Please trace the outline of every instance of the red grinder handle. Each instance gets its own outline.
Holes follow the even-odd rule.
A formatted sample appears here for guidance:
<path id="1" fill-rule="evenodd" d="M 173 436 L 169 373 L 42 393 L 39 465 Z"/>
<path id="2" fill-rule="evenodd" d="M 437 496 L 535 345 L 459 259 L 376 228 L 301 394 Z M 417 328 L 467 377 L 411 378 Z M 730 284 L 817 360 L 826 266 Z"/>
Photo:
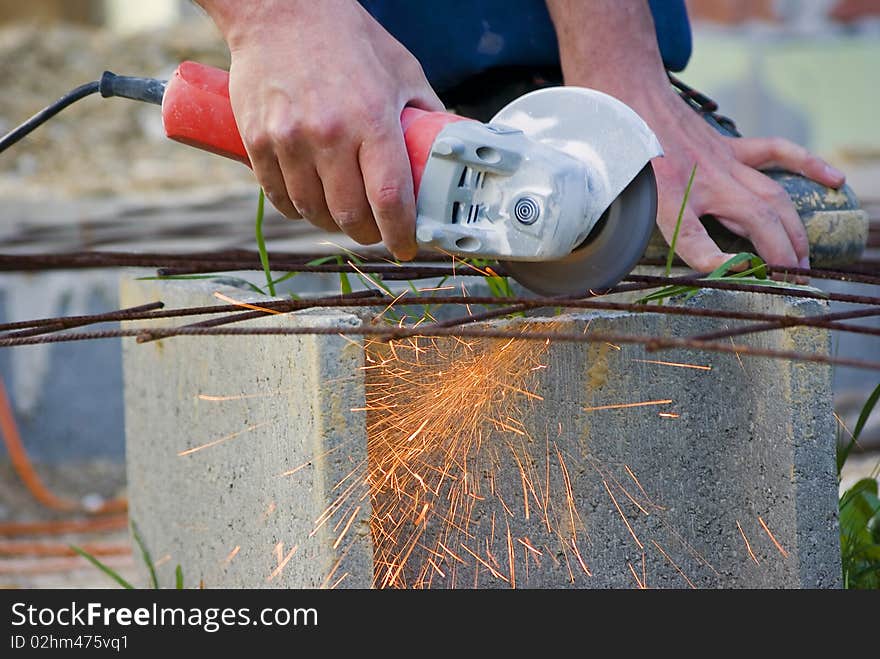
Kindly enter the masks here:
<path id="1" fill-rule="evenodd" d="M 188 61 L 180 64 L 167 85 L 162 104 L 162 113 L 165 132 L 170 139 L 251 165 L 235 120 L 229 96 L 229 75 L 226 71 L 194 62 Z M 445 125 L 466 118 L 443 112 L 430 112 L 408 107 L 402 110 L 401 122 L 413 176 L 414 192 L 418 191 L 425 165 L 435 138 Z"/>

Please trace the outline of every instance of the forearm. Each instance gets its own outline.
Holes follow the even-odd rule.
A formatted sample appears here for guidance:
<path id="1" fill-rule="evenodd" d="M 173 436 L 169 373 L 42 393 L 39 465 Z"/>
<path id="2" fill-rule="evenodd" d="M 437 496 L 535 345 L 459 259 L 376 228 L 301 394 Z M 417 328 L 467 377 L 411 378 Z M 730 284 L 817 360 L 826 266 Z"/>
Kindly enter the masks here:
<path id="1" fill-rule="evenodd" d="M 619 97 L 631 96 L 641 86 L 666 85 L 666 77 L 656 37 L 653 19 L 647 0 L 546 0 L 557 34 L 561 63 L 566 84 L 596 88 Z"/>
<path id="2" fill-rule="evenodd" d="M 249 34 L 272 25 L 282 26 L 303 25 L 311 18 L 320 13 L 326 14 L 338 2 L 349 3 L 353 0 L 322 0 L 318 2 L 311 0 L 193 0 L 197 5 L 201 6 L 214 22 L 225 38 L 232 50 Z"/>

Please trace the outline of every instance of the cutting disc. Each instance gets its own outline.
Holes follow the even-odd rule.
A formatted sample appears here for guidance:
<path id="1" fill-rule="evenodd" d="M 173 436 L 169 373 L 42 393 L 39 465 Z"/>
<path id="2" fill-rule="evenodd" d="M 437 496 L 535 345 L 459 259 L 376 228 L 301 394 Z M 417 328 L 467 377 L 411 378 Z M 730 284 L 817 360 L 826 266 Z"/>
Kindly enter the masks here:
<path id="1" fill-rule="evenodd" d="M 615 98 L 597 91 L 574 87 L 557 87 L 539 90 L 517 98 L 498 112 L 491 122 L 518 128 L 534 140 L 560 150 L 584 162 L 591 174 L 592 182 L 584 181 L 590 195 L 606 209 L 583 242 L 566 257 L 555 261 L 502 261 L 506 271 L 525 287 L 539 294 L 573 296 L 614 287 L 632 269 L 643 254 L 654 228 L 657 208 L 656 182 L 650 159 L 662 153 L 662 149 L 648 126 L 633 110 Z"/>
<path id="2" fill-rule="evenodd" d="M 535 293 L 551 296 L 577 296 L 605 290 L 615 285 L 630 272 L 644 253 L 653 230 L 657 208 L 657 189 L 652 165 L 648 163 L 605 212 L 586 240 L 568 256 L 560 260 L 539 262 L 509 261 L 502 262 L 507 273 L 524 286 Z"/>

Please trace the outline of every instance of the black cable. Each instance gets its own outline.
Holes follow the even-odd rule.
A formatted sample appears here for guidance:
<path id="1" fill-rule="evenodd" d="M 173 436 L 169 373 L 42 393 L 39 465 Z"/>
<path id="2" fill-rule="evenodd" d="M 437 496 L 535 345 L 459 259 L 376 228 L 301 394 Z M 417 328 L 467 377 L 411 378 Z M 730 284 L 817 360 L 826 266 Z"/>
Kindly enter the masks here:
<path id="1" fill-rule="evenodd" d="M 73 90 L 42 110 L 0 139 L 0 153 L 16 143 L 44 123 L 75 102 L 90 95 L 100 92 L 103 97 L 122 97 L 154 104 L 161 105 L 165 90 L 166 82 L 152 78 L 121 76 L 105 71 L 100 81 L 96 81 L 82 85 Z"/>
<path id="2" fill-rule="evenodd" d="M 95 81 L 80 86 L 60 98 L 11 131 L 0 139 L 0 154 L 64 109 L 77 101 L 88 96 L 99 92 L 100 81 Z"/>

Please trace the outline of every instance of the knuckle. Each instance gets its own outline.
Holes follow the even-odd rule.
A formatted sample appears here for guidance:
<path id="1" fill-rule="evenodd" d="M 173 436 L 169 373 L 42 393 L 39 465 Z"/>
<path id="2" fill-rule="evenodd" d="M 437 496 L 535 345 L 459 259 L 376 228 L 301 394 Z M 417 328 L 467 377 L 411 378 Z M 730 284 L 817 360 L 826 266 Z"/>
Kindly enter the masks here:
<path id="1" fill-rule="evenodd" d="M 269 122 L 266 130 L 270 139 L 276 144 L 286 144 L 297 141 L 302 136 L 302 122 L 295 118 L 286 117 Z"/>
<path id="2" fill-rule="evenodd" d="M 264 130 L 257 130 L 251 132 L 246 136 L 244 141 L 246 142 L 253 153 L 263 153 L 272 150 L 273 139 L 269 132 Z"/>
<path id="3" fill-rule="evenodd" d="M 682 239 L 686 241 L 700 236 L 704 231 L 701 225 L 698 226 L 699 223 L 686 222 L 682 222 L 679 232 L 679 239 Z"/>
<path id="4" fill-rule="evenodd" d="M 367 219 L 364 213 L 350 209 L 337 209 L 332 212 L 333 221 L 338 225 L 340 229 L 347 233 L 350 232 L 358 233 L 364 227 Z"/>
<path id="5" fill-rule="evenodd" d="M 756 209 L 756 214 L 763 225 L 768 225 L 781 228 L 782 220 L 778 212 L 768 204 L 760 204 Z"/>
<path id="6" fill-rule="evenodd" d="M 299 196 L 291 197 L 292 204 L 297 212 L 305 219 L 310 219 L 316 216 L 313 206 L 305 199 Z"/>
<path id="7" fill-rule="evenodd" d="M 770 193 L 769 197 L 772 203 L 778 207 L 784 209 L 794 209 L 791 199 L 788 194 L 782 186 L 775 183 Z"/>
<path id="8" fill-rule="evenodd" d="M 303 128 L 301 122 L 294 120 L 280 122 L 270 125 L 267 131 L 270 142 L 275 145 L 285 149 L 301 141 L 303 136 Z"/>
<path id="9" fill-rule="evenodd" d="M 374 133 L 385 134 L 389 129 L 389 125 L 394 126 L 389 120 L 388 104 L 380 99 L 374 100 L 366 100 L 361 104 L 360 115 L 367 129 Z"/>
<path id="10" fill-rule="evenodd" d="M 306 132 L 309 140 L 319 146 L 328 146 L 337 143 L 346 133 L 347 122 L 337 114 L 324 114 L 317 116 L 306 125 Z"/>
<path id="11" fill-rule="evenodd" d="M 777 155 L 781 155 L 786 153 L 789 151 L 791 144 L 783 138 L 779 137 L 774 137 L 768 138 L 770 150 Z"/>
<path id="12" fill-rule="evenodd" d="M 394 183 L 387 183 L 375 189 L 372 196 L 374 205 L 378 213 L 383 214 L 397 214 L 403 212 L 406 204 L 406 198 L 403 185 Z"/>

